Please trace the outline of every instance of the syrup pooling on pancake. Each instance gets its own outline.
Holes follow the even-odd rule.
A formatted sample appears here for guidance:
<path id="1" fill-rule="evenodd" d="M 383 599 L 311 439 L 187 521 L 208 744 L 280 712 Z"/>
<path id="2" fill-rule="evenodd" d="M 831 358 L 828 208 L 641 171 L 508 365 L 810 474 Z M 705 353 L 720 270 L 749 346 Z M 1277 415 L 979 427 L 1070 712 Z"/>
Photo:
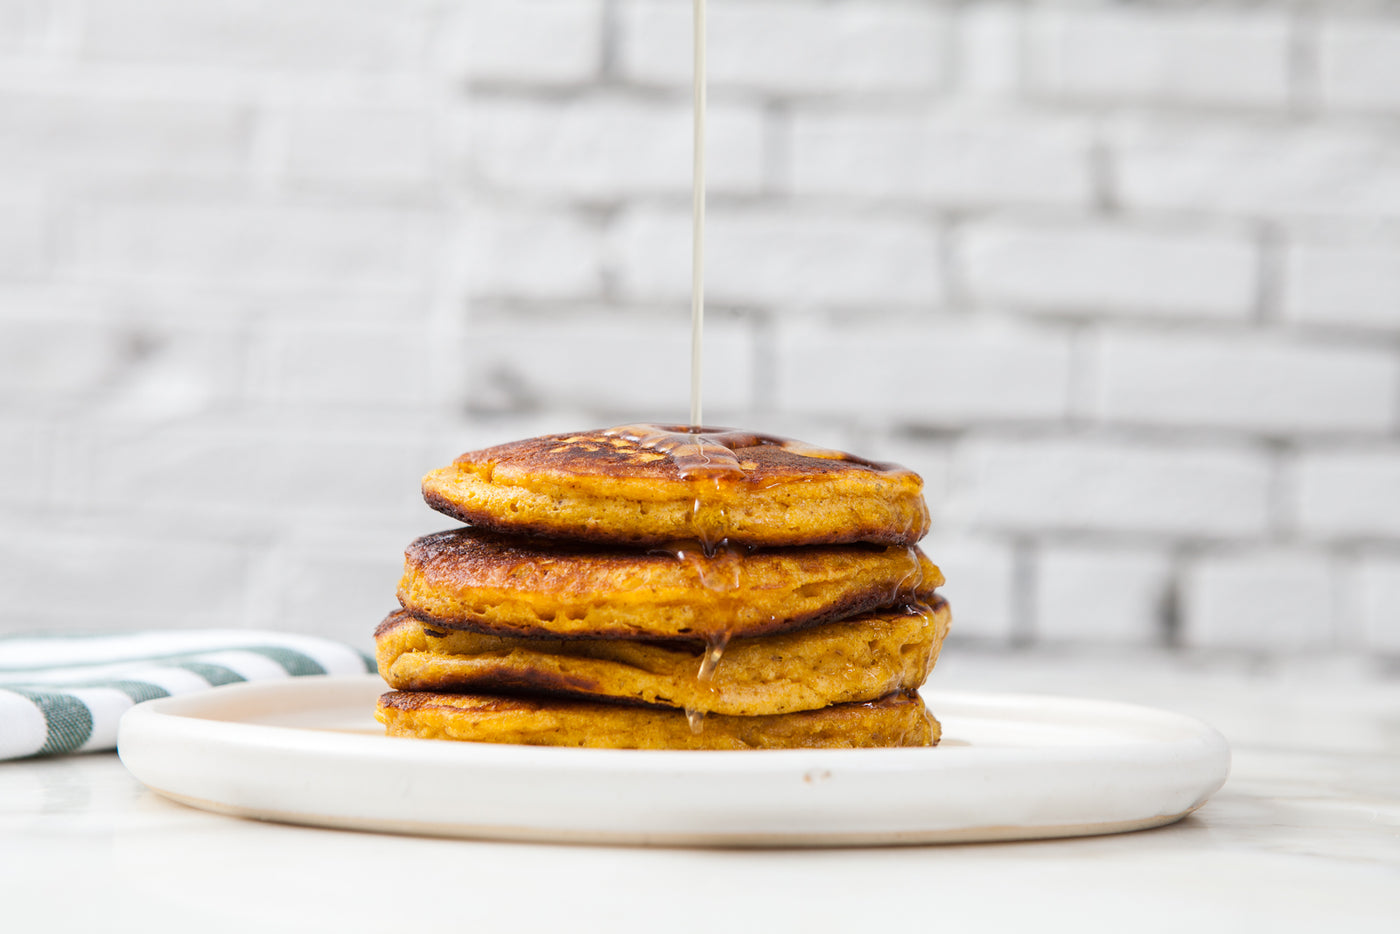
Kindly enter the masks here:
<path id="1" fill-rule="evenodd" d="M 730 428 L 690 426 L 669 426 L 642 423 L 605 429 L 601 432 L 604 436 L 625 438 L 646 449 L 666 454 L 678 469 L 683 479 L 709 478 L 746 479 L 756 465 L 743 463 L 737 453 L 737 449 L 771 446 L 805 457 L 848 462 L 882 472 L 909 474 L 907 470 L 896 465 L 871 461 L 840 451 L 814 446 L 789 438 Z"/>

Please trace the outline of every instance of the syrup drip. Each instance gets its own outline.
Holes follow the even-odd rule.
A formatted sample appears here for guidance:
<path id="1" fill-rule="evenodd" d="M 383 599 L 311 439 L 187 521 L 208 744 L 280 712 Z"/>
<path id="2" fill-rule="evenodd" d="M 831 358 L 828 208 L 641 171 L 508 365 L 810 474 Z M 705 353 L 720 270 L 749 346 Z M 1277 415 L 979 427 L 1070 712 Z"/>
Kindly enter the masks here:
<path id="1" fill-rule="evenodd" d="M 697 677 L 702 683 L 712 683 L 715 672 L 726 648 L 730 635 L 726 632 L 711 637 L 707 642 L 707 647 Z"/>
<path id="2" fill-rule="evenodd" d="M 696 678 L 701 685 L 706 688 L 712 697 L 717 697 L 719 692 L 714 683 L 715 675 L 731 635 L 727 630 L 707 637 L 706 646 Z M 685 713 L 691 732 L 697 735 L 702 732 L 705 716 L 705 712 L 686 706 Z"/>
<path id="3" fill-rule="evenodd" d="M 706 549 L 703 542 L 679 541 L 654 548 L 656 552 L 668 554 L 675 559 L 689 565 L 696 574 L 702 587 L 723 597 L 739 589 L 743 558 L 750 553 L 748 549 L 724 543 L 713 549 Z"/>
<path id="4" fill-rule="evenodd" d="M 743 562 L 749 551 L 726 543 L 714 548 L 707 548 L 703 542 L 680 541 L 657 549 L 690 566 L 695 573 L 702 587 L 718 595 L 723 608 L 722 616 L 733 619 L 737 601 L 736 594 L 740 586 Z M 705 634 L 705 648 L 695 680 L 714 697 L 719 694 L 714 682 L 715 674 L 731 636 L 729 629 Z M 691 731 L 698 734 L 703 730 L 704 712 L 687 706 L 685 712 Z"/>
<path id="5" fill-rule="evenodd" d="M 725 484 L 752 483 L 750 472 L 756 465 L 739 457 L 740 449 L 773 446 L 793 454 L 844 463 L 887 474 L 908 473 L 901 467 L 865 460 L 843 452 L 811 446 L 792 439 L 729 428 L 633 424 L 606 429 L 603 434 L 627 439 L 643 448 L 666 455 L 682 480 L 691 481 L 694 496 L 690 522 L 695 542 L 677 542 L 659 549 L 692 566 L 702 586 L 721 595 L 723 603 L 737 605 L 743 561 L 750 550 L 729 543 L 731 526 L 721 493 Z M 732 633 L 728 630 L 706 634 L 706 648 L 697 677 L 714 695 L 713 676 Z M 912 603 L 922 575 L 915 549 L 908 548 L 909 569 L 888 603 Z M 704 712 L 687 707 L 685 713 L 693 733 L 703 730 Z M 734 612 L 724 614 L 733 619 Z"/>
<path id="6" fill-rule="evenodd" d="M 698 735 L 702 733 L 705 719 L 705 712 L 687 706 L 684 711 L 690 729 L 693 734 Z"/>

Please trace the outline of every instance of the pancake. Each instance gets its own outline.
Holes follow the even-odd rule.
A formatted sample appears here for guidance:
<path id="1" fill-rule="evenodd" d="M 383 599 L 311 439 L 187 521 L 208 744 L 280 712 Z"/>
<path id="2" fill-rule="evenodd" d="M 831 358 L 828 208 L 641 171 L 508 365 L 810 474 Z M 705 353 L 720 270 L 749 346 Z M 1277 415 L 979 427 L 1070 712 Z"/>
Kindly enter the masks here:
<path id="1" fill-rule="evenodd" d="M 914 546 L 839 545 L 763 550 L 745 554 L 731 547 L 709 558 L 693 546 L 681 555 L 540 539 L 523 539 L 467 528 L 424 536 L 408 546 L 398 596 L 404 609 L 437 629 L 462 629 L 506 635 L 641 639 L 690 639 L 758 635 L 841 618 L 881 607 L 929 600 L 943 579 L 937 568 Z"/>
<path id="2" fill-rule="evenodd" d="M 438 694 L 422 692 L 390 692 L 381 697 L 375 714 L 390 735 L 480 742 L 600 748 L 712 750 L 929 746 L 937 743 L 941 730 L 916 693 L 892 695 L 873 702 L 829 706 L 818 710 L 771 716 L 746 717 L 706 716 L 701 732 L 693 732 L 680 711 L 563 700 L 471 694 Z"/>
<path id="3" fill-rule="evenodd" d="M 761 547 L 868 542 L 911 546 L 928 532 L 929 517 L 918 475 L 905 469 L 770 436 L 724 429 L 692 429 L 640 425 L 527 439 L 460 455 L 451 465 L 429 473 L 423 480 L 423 494 L 430 507 L 472 525 L 504 532 L 599 542 L 652 545 L 683 539 Z"/>
<path id="4" fill-rule="evenodd" d="M 582 695 L 735 716 L 775 715 L 879 698 L 892 693 L 917 689 L 926 680 L 949 628 L 948 604 L 938 598 L 934 606 L 880 611 L 793 632 L 729 641 L 709 680 L 698 677 L 705 645 L 614 640 L 568 640 L 528 639 L 429 629 L 405 612 L 392 613 L 375 631 L 379 671 L 391 687 L 403 691 Z"/>

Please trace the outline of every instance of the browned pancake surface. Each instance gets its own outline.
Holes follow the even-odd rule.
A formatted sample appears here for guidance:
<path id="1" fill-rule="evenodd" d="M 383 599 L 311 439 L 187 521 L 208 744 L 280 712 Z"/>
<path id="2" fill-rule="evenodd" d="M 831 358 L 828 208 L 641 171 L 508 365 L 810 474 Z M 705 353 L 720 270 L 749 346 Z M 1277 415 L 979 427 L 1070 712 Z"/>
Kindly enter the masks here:
<path id="1" fill-rule="evenodd" d="M 622 428 L 546 436 L 509 443 L 461 455 L 451 465 L 429 473 L 422 483 L 425 500 L 435 509 L 471 524 L 500 531 L 613 543 L 654 544 L 686 538 L 764 546 L 865 542 L 912 545 L 927 533 L 929 519 L 919 476 L 906 469 L 755 433 L 715 430 L 715 445 L 687 458 L 649 446 L 639 433 Z M 718 471 L 693 466 L 707 459 L 730 466 Z"/>
<path id="2" fill-rule="evenodd" d="M 433 626 L 510 635 L 615 638 L 697 639 L 724 634 L 739 636 L 781 631 L 874 609 L 931 599 L 942 573 L 915 547 L 851 545 L 745 551 L 725 549 L 710 558 L 693 546 L 680 555 L 547 540 L 529 540 L 467 528 L 423 536 L 408 547 L 398 595 L 404 609 Z"/>
<path id="3" fill-rule="evenodd" d="M 936 744 L 941 730 L 917 694 L 894 695 L 869 703 L 835 705 L 818 710 L 772 716 L 745 717 L 707 716 L 699 733 L 692 730 L 683 712 L 542 698 L 410 692 L 392 692 L 381 696 L 376 713 L 389 735 L 491 743 L 604 748 L 714 750 L 928 746 Z"/>

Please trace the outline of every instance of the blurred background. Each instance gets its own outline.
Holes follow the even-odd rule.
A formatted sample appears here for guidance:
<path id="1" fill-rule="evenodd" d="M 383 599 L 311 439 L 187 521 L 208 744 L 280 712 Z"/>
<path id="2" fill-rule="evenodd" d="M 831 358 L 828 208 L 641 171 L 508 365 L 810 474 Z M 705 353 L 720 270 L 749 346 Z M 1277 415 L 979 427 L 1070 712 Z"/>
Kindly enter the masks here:
<path id="1" fill-rule="evenodd" d="M 924 547 L 948 575 L 957 642 L 997 647 L 1116 646 L 1400 657 L 1400 2 L 1336 0 L 1097 2 L 1087 0 L 710 0 L 710 258 L 706 421 L 760 428 L 907 464 L 923 473 L 936 527 Z M 464 450 L 534 434 L 648 419 L 684 422 L 689 408 L 690 2 L 676 0 L 0 0 L 0 632 L 145 627 L 261 627 L 334 636 L 362 645 L 393 600 L 404 545 L 451 523 L 421 505 L 418 478 Z"/>

